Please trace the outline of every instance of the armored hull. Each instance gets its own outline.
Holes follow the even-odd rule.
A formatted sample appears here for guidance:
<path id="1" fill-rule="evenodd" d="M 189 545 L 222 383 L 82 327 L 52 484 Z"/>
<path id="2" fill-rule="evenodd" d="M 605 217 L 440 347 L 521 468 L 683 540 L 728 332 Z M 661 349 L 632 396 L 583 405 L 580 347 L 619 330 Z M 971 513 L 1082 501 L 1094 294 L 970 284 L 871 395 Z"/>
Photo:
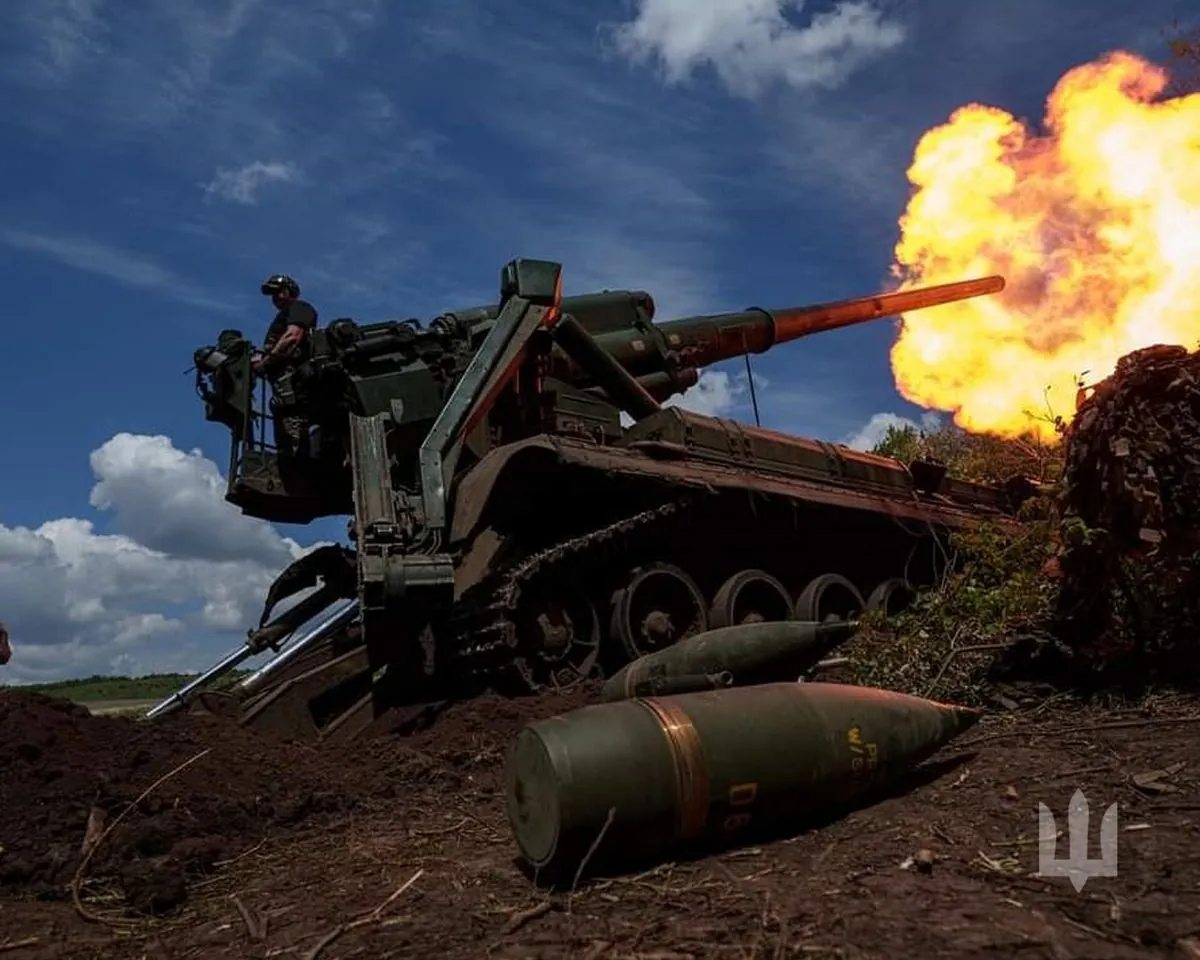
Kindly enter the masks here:
<path id="1" fill-rule="evenodd" d="M 226 387 L 204 393 L 209 418 L 230 426 L 235 445 L 228 498 L 252 515 L 295 523 L 344 512 L 353 516 L 353 548 L 320 552 L 284 574 L 246 648 L 218 667 L 292 636 L 279 661 L 240 684 L 237 707 L 246 723 L 333 738 L 354 735 L 395 705 L 473 694 L 489 686 L 522 693 L 601 674 L 708 629 L 759 621 L 852 619 L 865 610 L 893 609 L 944 574 L 946 533 L 988 519 L 1006 523 L 1027 489 L 1019 482 L 1003 489 L 959 482 L 934 463 L 911 464 L 659 404 L 697 381 L 700 367 L 834 328 L 1002 290 L 1000 277 L 782 311 L 755 310 L 655 324 L 649 294 L 623 291 L 563 299 L 558 264 L 515 260 L 506 270 L 500 307 L 447 315 L 419 333 L 396 324 L 332 329 L 310 381 L 322 434 L 319 454 L 302 469 L 282 461 L 254 435 L 249 366 L 230 347 L 211 368 Z M 269 624 L 268 613 L 280 595 L 317 583 L 322 589 Z M 304 632 L 301 625 L 333 600 L 346 598 L 354 608 Z M 172 700 L 184 703 L 209 677 Z"/>
<path id="2" fill-rule="evenodd" d="M 465 549 L 455 582 L 462 611 L 458 633 L 469 657 L 488 650 L 527 659 L 532 683 L 564 682 L 596 660 L 608 668 L 712 628 L 763 620 L 851 619 L 862 611 L 894 606 L 944 573 L 944 535 L 951 529 L 988 517 L 1004 521 L 1003 499 L 998 490 L 958 487 L 957 494 L 919 494 L 906 468 L 887 459 L 668 408 L 629 431 L 625 446 L 600 448 L 578 439 L 538 437 L 486 458 L 460 488 L 454 541 Z"/>

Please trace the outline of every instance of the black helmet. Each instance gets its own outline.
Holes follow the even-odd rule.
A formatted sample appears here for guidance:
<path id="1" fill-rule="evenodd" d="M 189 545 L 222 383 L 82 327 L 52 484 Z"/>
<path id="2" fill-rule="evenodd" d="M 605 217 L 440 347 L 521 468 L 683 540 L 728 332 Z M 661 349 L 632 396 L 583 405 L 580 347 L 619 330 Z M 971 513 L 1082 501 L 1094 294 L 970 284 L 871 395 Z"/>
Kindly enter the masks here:
<path id="1" fill-rule="evenodd" d="M 277 274 L 269 277 L 261 286 L 261 295 L 273 297 L 282 293 L 287 293 L 294 297 L 300 297 L 300 288 L 297 282 L 289 276 L 281 274 Z"/>

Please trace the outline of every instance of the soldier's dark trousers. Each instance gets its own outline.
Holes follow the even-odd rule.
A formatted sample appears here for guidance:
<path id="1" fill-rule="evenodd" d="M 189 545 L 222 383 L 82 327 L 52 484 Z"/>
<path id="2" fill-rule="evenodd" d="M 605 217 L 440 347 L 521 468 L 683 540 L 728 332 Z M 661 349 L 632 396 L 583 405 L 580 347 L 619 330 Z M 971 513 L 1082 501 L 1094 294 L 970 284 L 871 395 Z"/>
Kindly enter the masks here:
<path id="1" fill-rule="evenodd" d="M 271 402 L 273 421 L 275 446 L 280 457 L 303 457 L 309 455 L 309 425 L 306 418 L 298 414 L 295 392 L 292 383 L 292 370 L 286 369 L 272 380 L 273 398 Z"/>
<path id="2" fill-rule="evenodd" d="M 284 415 L 275 410 L 273 418 L 275 446 L 280 457 L 304 457 L 309 455 L 309 444 L 308 421 L 304 416 Z"/>

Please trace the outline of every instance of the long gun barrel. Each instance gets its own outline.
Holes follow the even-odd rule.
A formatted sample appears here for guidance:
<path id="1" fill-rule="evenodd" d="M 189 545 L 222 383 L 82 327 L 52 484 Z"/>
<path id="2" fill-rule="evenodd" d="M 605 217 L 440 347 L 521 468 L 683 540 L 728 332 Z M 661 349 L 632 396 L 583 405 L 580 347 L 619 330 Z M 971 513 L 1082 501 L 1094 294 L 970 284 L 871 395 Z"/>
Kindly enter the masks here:
<path id="1" fill-rule="evenodd" d="M 719 362 L 767 350 L 796 339 L 922 309 L 1001 292 L 1005 287 L 1005 278 L 995 275 L 969 280 L 821 304 L 770 310 L 755 308 L 737 312 L 652 322 L 655 308 L 651 295 L 644 291 L 613 291 L 563 299 L 562 311 L 575 317 L 601 348 L 658 401 L 683 392 L 697 382 L 701 369 Z M 607 391 L 586 372 L 569 366 L 558 375 L 588 389 Z"/>
<path id="2" fill-rule="evenodd" d="M 562 313 L 573 316 L 599 347 L 660 400 L 695 384 L 700 368 L 751 353 L 759 353 L 800 338 L 931 307 L 997 293 L 1006 288 L 1003 276 L 992 276 L 827 303 L 778 309 L 751 308 L 740 312 L 690 317 L 654 323 L 654 298 L 643 290 L 616 290 L 563 298 Z M 479 306 L 449 314 L 437 322 L 459 324 L 480 340 L 496 320 L 498 307 Z M 381 324 L 370 334 L 371 340 L 355 347 L 354 355 L 393 350 L 391 338 L 397 336 L 395 324 Z M 583 385 L 594 382 L 587 373 L 569 365 L 560 375 Z"/>
<path id="3" fill-rule="evenodd" d="M 682 361 L 689 366 L 702 367 L 750 353 L 761 353 L 775 346 L 804 337 L 926 308 L 1001 292 L 1005 286 L 1004 277 L 994 276 L 816 305 L 772 310 L 753 308 L 742 312 L 673 320 L 658 325 L 670 349 L 679 353 Z"/>

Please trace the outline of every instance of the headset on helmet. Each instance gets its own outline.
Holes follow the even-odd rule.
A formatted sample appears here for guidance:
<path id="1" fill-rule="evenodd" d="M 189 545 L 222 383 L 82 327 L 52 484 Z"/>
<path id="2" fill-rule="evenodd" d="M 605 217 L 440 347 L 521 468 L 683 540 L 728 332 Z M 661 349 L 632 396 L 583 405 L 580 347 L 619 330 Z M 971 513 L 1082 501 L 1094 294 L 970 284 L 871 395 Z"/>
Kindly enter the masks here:
<path id="1" fill-rule="evenodd" d="M 281 274 L 277 274 L 269 277 L 261 286 L 261 293 L 265 296 L 275 296 L 281 293 L 287 293 L 296 298 L 300 295 L 300 288 L 297 282 L 289 276 Z"/>

